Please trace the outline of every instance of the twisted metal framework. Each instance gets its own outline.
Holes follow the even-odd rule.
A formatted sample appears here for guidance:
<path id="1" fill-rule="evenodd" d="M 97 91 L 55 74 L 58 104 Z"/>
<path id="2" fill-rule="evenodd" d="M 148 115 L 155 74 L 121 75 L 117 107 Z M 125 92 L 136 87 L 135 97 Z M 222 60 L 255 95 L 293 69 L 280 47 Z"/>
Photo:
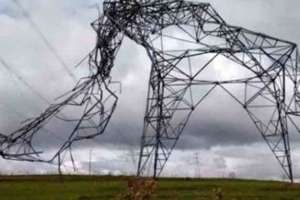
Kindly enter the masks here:
<path id="1" fill-rule="evenodd" d="M 97 43 L 95 49 L 91 52 L 89 62 L 90 76 L 82 79 L 73 90 L 64 96 L 65 100 L 60 103 L 51 106 L 37 118 L 29 121 L 20 129 L 9 135 L 0 135 L 0 154 L 7 159 L 47 162 L 52 162 L 64 152 L 71 149 L 73 143 L 85 139 L 93 138 L 103 133 L 117 104 L 117 97 L 110 87 L 111 83 L 110 72 L 114 65 L 114 61 L 124 36 L 130 38 L 139 45 L 143 46 L 152 62 L 140 155 L 138 167 L 138 175 L 146 175 L 147 170 L 155 177 L 161 173 L 188 121 L 193 112 L 209 94 L 217 88 L 221 88 L 240 104 L 247 112 L 264 139 L 276 157 L 289 179 L 293 182 L 293 177 L 288 128 L 292 124 L 300 131 L 295 120 L 300 114 L 299 70 L 298 66 L 299 58 L 297 45 L 294 43 L 227 24 L 208 3 L 198 3 L 180 0 L 105 0 L 103 6 L 104 14 L 91 24 L 97 33 Z M 54 118 L 65 121 L 74 127 L 55 155 L 47 161 L 40 159 L 40 152 L 31 144 L 34 138 L 50 120 Z M 210 80 L 210 70 L 215 66 L 219 59 L 225 59 L 244 70 L 238 78 Z M 74 110 L 82 107 L 80 119 L 71 120 L 61 114 L 66 109 Z M 228 63 L 220 66 L 226 70 Z"/>

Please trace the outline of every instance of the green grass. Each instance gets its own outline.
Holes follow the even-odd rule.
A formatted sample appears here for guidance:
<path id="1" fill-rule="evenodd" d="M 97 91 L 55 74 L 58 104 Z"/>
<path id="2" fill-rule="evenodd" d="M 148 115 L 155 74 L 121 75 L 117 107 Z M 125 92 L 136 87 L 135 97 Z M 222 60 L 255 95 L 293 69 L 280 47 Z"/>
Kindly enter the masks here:
<path id="1" fill-rule="evenodd" d="M 6 176 L 0 178 L 0 200 L 102 200 L 117 199 L 118 194 L 126 192 L 127 183 L 128 177 L 105 177 L 95 176 L 91 177 L 83 176 L 64 176 L 62 181 L 56 176 Z M 214 195 L 214 190 L 222 190 L 224 200 L 300 200 L 300 184 L 291 185 L 286 183 L 267 181 L 235 180 L 213 179 L 160 179 L 153 199 L 188 200 L 212 200 Z"/>

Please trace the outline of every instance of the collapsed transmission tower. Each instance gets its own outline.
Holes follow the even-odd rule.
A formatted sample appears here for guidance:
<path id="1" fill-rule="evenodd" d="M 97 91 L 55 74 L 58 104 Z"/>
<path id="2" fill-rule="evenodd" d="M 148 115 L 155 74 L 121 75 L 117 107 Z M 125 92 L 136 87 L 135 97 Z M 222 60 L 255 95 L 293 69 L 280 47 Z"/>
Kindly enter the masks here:
<path id="1" fill-rule="evenodd" d="M 293 176 L 288 127 L 292 125 L 299 130 L 295 121 L 300 114 L 300 95 L 299 88 L 300 80 L 298 64 L 299 60 L 297 44 L 243 28 L 230 25 L 222 19 L 210 4 L 179 0 L 106 0 L 103 4 L 103 14 L 92 25 L 97 34 L 97 43 L 95 49 L 90 53 L 89 62 L 90 75 L 82 79 L 70 92 L 65 95 L 60 103 L 52 105 L 38 117 L 28 121 L 18 130 L 8 135 L 2 134 L 0 138 L 0 153 L 3 158 L 17 160 L 44 162 L 54 162 L 57 157 L 60 165 L 60 155 L 65 152 L 71 152 L 73 143 L 86 139 L 90 139 L 102 134 L 105 130 L 117 104 L 118 97 L 111 88 L 111 73 L 115 59 L 124 37 L 128 37 L 144 48 L 152 63 L 141 146 L 138 168 L 138 175 L 142 176 L 149 172 L 155 177 L 160 175 L 188 121 L 194 110 L 217 88 L 224 90 L 246 110 L 258 130 L 276 157 L 288 178 L 293 182 Z M 49 160 L 41 159 L 42 152 L 35 148 L 33 143 L 34 139 L 49 121 L 54 119 L 62 121 L 73 127 L 69 134 L 61 144 L 57 152 Z M 241 77 L 224 80 L 210 79 L 205 71 L 209 70 L 218 59 L 225 59 L 244 70 Z M 69 109 L 82 117 L 71 120 L 62 113 Z M 65 130 L 59 134 L 65 135 Z M 224 63 L 223 68 L 228 68 Z"/>

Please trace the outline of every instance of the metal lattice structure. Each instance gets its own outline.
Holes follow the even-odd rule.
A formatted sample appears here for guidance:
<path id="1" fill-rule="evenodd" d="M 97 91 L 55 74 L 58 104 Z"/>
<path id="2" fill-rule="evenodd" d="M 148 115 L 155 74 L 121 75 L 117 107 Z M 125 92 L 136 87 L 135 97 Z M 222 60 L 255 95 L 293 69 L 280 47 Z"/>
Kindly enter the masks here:
<path id="1" fill-rule="evenodd" d="M 90 76 L 82 79 L 73 90 L 65 95 L 63 102 L 51 106 L 37 118 L 29 121 L 20 129 L 9 135 L 1 135 L 0 152 L 3 157 L 7 159 L 47 162 L 52 162 L 57 158 L 65 151 L 71 151 L 73 143 L 81 140 L 93 138 L 103 133 L 115 109 L 118 99 L 114 91 L 110 88 L 111 82 L 110 72 L 113 67 L 115 59 L 124 37 L 128 37 L 144 48 L 152 63 L 145 116 L 144 125 L 138 169 L 138 175 L 146 175 L 147 171 L 155 177 L 160 175 L 188 121 L 194 111 L 211 92 L 218 88 L 223 90 L 239 103 L 247 112 L 264 139 L 276 157 L 288 177 L 292 182 L 293 176 L 288 127 L 293 124 L 299 131 L 295 118 L 300 115 L 299 71 L 298 66 L 299 58 L 297 45 L 294 43 L 231 25 L 223 20 L 210 4 L 178 0 L 105 0 L 103 6 L 103 14 L 92 25 L 97 34 L 97 43 L 95 49 L 91 52 L 89 62 Z M 39 158 L 40 152 L 35 149 L 32 143 L 33 138 L 53 117 L 74 125 L 70 134 L 53 157 L 46 161 Z M 211 79 L 206 75 L 218 59 L 225 59 L 232 64 L 238 65 L 243 72 L 240 77 L 229 79 Z M 64 109 L 71 109 L 84 108 L 79 119 L 69 119 L 62 114 Z"/>

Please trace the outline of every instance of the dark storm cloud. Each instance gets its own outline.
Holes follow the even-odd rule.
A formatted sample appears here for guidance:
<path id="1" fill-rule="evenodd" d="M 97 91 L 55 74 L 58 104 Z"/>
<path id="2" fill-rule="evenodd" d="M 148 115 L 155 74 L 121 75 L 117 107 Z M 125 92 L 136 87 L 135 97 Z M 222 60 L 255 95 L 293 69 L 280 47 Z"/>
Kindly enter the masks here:
<path id="1" fill-rule="evenodd" d="M 105 135 L 98 139 L 102 143 L 106 143 L 135 145 L 139 146 L 139 141 L 142 131 L 142 127 L 148 76 L 150 64 L 144 50 L 132 42 L 126 40 L 117 59 L 113 75 L 114 79 L 123 81 L 123 91 L 120 95 L 119 106 Z M 259 134 L 243 110 L 231 101 L 230 111 L 216 105 L 224 105 L 222 96 L 209 98 L 210 103 L 203 106 L 208 109 L 201 110 L 201 105 L 199 111 L 195 113 L 186 129 L 178 146 L 180 148 L 195 148 L 202 147 L 207 148 L 211 146 L 221 144 L 225 145 L 230 144 L 244 144 L 256 142 L 261 139 Z M 295 28 L 299 18 L 293 5 L 298 5 L 298 1 L 293 1 L 292 4 L 287 4 L 280 1 L 244 1 L 230 0 L 226 1 L 215 0 L 210 2 L 227 22 L 231 24 L 248 27 L 247 28 L 292 40 L 297 38 L 297 32 L 290 30 Z M 62 73 L 62 69 L 57 70 L 58 63 L 52 62 L 46 65 L 56 65 L 55 71 L 45 72 L 55 67 L 47 67 L 41 71 L 40 64 L 45 62 L 39 59 L 32 59 L 33 55 L 37 53 L 33 48 L 33 52 L 28 54 L 28 58 L 24 57 L 25 68 L 18 68 L 19 72 L 29 79 L 32 86 L 38 90 L 44 95 L 53 99 L 60 94 L 72 87 L 72 83 L 66 75 Z M 17 88 L 15 83 L 10 76 L 6 76 L 3 82 L 6 83 L 1 88 L 5 96 L 2 101 L 6 108 L 13 107 L 17 113 L 11 113 L 4 126 L 3 132 L 7 132 L 19 119 L 18 113 L 25 113 L 23 119 L 27 116 L 32 116 L 36 115 L 45 108 L 45 103 L 40 101 L 32 93 L 21 86 L 21 90 Z M 53 40 L 58 49 L 62 45 L 56 42 L 68 37 L 56 30 L 55 27 L 60 28 L 62 24 L 75 23 L 74 20 L 78 21 L 78 27 L 82 26 L 83 21 L 88 24 L 88 20 L 92 21 L 91 16 L 80 20 L 79 16 L 87 16 L 85 12 L 92 12 L 89 8 L 97 2 L 93 1 L 84 2 L 79 1 L 63 1 L 59 7 L 54 2 L 47 5 L 61 16 L 69 17 L 71 14 L 73 19 L 57 25 L 50 23 L 52 19 L 49 16 L 54 13 L 46 13 L 44 17 L 40 11 L 33 12 L 32 17 L 38 21 L 42 21 L 35 16 L 41 15 L 45 23 L 40 23 L 43 29 L 43 24 L 50 24 L 49 38 Z M 27 4 L 24 1 L 24 6 L 29 9 L 44 9 L 46 5 L 36 3 L 32 5 Z M 26 36 L 23 40 L 31 40 L 35 37 L 33 33 L 23 20 L 22 29 L 27 29 L 30 36 Z M 10 14 L 18 11 L 11 3 L 7 3 L 3 8 L 5 10 L 10 10 Z M 91 37 L 89 46 L 92 48 L 95 34 L 91 33 L 88 37 Z M 42 54 L 43 59 L 53 60 L 47 52 Z M 68 50 L 72 47 L 78 48 L 82 43 L 80 40 L 80 44 L 73 43 Z M 42 80 L 48 80 L 49 84 L 42 85 L 38 83 Z M 9 60 L 10 63 L 20 66 L 19 63 L 13 60 Z M 136 56 L 135 62 L 126 58 Z M 289 9 L 289 15 L 281 15 Z M 74 17 L 71 11 L 79 12 Z M 44 48 L 42 43 L 35 47 Z M 65 87 L 60 87 L 63 79 Z M 21 54 L 21 51 L 16 51 L 15 55 Z M 87 24 L 84 29 L 91 29 Z M 62 129 L 54 131 L 59 132 L 64 132 Z M 15 121 L 10 126 L 9 121 Z M 36 141 L 42 141 L 44 138 L 40 138 Z M 46 140 L 49 146 L 51 140 Z M 3 12 L 4 16 L 9 12 Z M 56 127 L 48 127 L 52 130 Z M 52 34 L 54 30 L 58 33 Z M 38 103 L 31 104 L 30 101 Z M 45 48 L 42 52 L 48 51 Z M 81 37 L 81 32 L 77 34 Z M 11 46 L 7 42 L 6 46 Z M 69 44 L 74 41 L 70 40 Z M 72 34 L 71 30 L 68 34 Z"/>
<path id="2" fill-rule="evenodd" d="M 249 158 L 250 163 L 240 166 L 232 161 L 242 159 L 241 157 L 251 154 L 249 149 L 243 147 L 262 142 L 262 138 L 243 109 L 224 93 L 212 95 L 195 111 L 177 146 L 178 150 L 195 150 L 200 149 L 212 158 L 209 165 L 205 165 L 206 157 L 202 163 L 207 169 L 207 173 L 216 165 L 221 166 L 227 170 L 236 170 L 243 176 L 272 177 L 278 168 L 270 170 L 272 163 L 264 166 L 259 172 L 254 172 L 250 169 L 261 165 L 267 156 L 263 154 L 266 146 L 257 146 L 257 154 L 262 155 L 262 159 Z M 9 0 L 0 0 L 0 26 L 5 27 L 0 33 L 0 55 L 32 85 L 37 90 L 51 101 L 55 98 L 71 88 L 74 84 L 66 74 L 63 69 L 47 49 L 22 16 L 16 6 Z M 118 107 L 106 132 L 94 142 L 84 142 L 76 147 L 81 148 L 87 148 L 98 145 L 109 149 L 133 147 L 138 150 L 143 124 L 143 119 L 147 90 L 147 82 L 150 70 L 150 63 L 145 52 L 133 42 L 126 40 L 117 58 L 116 66 L 113 70 L 113 79 L 122 81 L 122 87 Z M 21 3 L 29 10 L 34 21 L 38 24 L 54 46 L 70 67 L 76 63 L 94 47 L 95 35 L 89 24 L 97 17 L 96 5 L 101 5 L 102 1 L 92 0 L 87 1 L 79 0 L 55 0 L 51 1 L 25 0 Z M 210 0 L 202 0 L 211 3 L 220 14 L 229 24 L 241 26 L 288 40 L 293 41 L 300 44 L 300 15 L 298 11 L 300 1 L 296 0 L 285 1 L 281 0 Z M 26 118 L 36 116 L 47 106 L 1 67 L 0 80 L 1 99 L 0 132 L 7 133 L 17 128 L 19 123 Z M 116 160 L 108 162 L 99 157 L 100 161 L 95 161 L 95 167 L 105 170 L 120 170 L 125 162 L 117 164 Z M 57 139 L 43 133 L 36 141 L 44 149 L 52 149 L 57 147 Z M 73 71 L 78 78 L 87 72 L 86 64 Z M 180 165 L 181 159 L 174 155 L 174 162 L 170 163 L 170 172 Z M 64 132 L 64 128 L 53 126 L 48 126 L 58 133 Z M 214 147 L 219 147 L 220 151 L 209 154 L 208 150 L 214 151 Z M 10 167 L 15 166 L 20 169 L 25 166 L 12 163 Z M 82 162 L 83 168 L 87 169 L 87 162 Z M 231 155 L 237 151 L 241 155 Z M 87 157 L 83 156 L 82 160 L 86 161 Z M 228 150 L 226 155 L 223 150 Z M 219 172 L 222 169 L 215 169 Z"/>
<path id="3" fill-rule="evenodd" d="M 219 97 L 213 98 L 209 98 L 210 104 L 204 105 L 204 111 L 201 111 L 201 106 L 192 118 L 183 134 L 181 141 L 179 141 L 178 148 L 187 148 L 208 147 L 216 145 L 247 144 L 262 141 L 262 137 L 255 127 L 253 123 L 242 108 L 238 105 L 232 102 L 227 101 L 226 98 L 221 96 L 221 101 Z M 240 0 L 230 0 L 226 1 L 220 0 L 209 1 L 226 21 L 231 24 L 248 28 L 255 31 L 262 32 L 278 37 L 300 43 L 300 29 L 298 25 L 300 24 L 300 16 L 297 9 L 300 5 L 300 2 L 295 0 L 289 2 L 278 0 L 273 1 L 269 0 L 265 1 L 259 0 L 252 1 Z M 116 120 L 116 125 L 117 123 L 122 131 L 124 126 L 123 137 L 124 141 L 134 141 L 130 138 L 134 135 L 140 136 L 141 132 L 141 126 L 142 120 L 138 117 L 142 116 L 129 111 L 124 112 L 131 117 L 132 121 L 128 121 L 127 117 Z M 133 102 L 133 104 L 144 104 L 145 99 L 138 97 L 139 102 L 134 98 L 130 98 L 131 94 L 125 94 L 131 90 L 125 88 L 122 96 L 125 96 L 124 101 Z M 146 88 L 145 81 L 138 86 Z M 231 105 L 222 103 L 222 98 L 225 98 L 226 103 Z M 116 140 L 118 134 L 111 134 L 116 136 L 111 138 Z M 140 106 L 139 112 L 143 113 L 143 109 Z M 226 105 L 226 107 L 220 107 L 215 105 Z M 125 108 L 119 105 L 121 110 Z M 122 119 L 127 123 L 121 123 Z M 131 66 L 127 62 L 126 66 Z M 135 62 L 133 65 L 137 65 Z"/>

